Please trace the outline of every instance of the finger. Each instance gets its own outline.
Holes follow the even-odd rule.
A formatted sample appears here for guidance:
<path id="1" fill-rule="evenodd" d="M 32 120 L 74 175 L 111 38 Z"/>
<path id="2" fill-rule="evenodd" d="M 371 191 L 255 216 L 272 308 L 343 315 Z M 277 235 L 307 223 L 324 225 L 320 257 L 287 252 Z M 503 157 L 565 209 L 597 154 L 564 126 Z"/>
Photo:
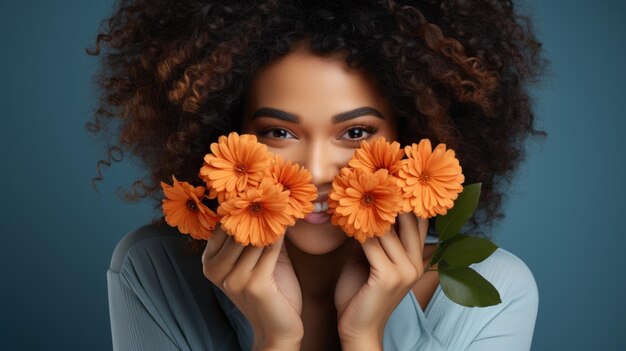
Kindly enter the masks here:
<path id="1" fill-rule="evenodd" d="M 406 264 L 409 259 L 406 252 L 393 227 L 386 234 L 379 238 L 382 247 L 387 255 L 394 264 L 399 265 Z M 409 262 L 413 262 L 412 260 Z"/>
<path id="2" fill-rule="evenodd" d="M 202 258 L 203 262 L 210 259 L 221 249 L 225 242 L 228 236 L 227 233 L 222 230 L 218 223 L 212 232 L 212 235 L 208 238 L 206 247 L 203 253 L 203 257 Z"/>
<path id="3" fill-rule="evenodd" d="M 221 283 L 233 268 L 235 264 L 245 247 L 235 241 L 233 237 L 229 235 L 224 244 L 217 254 L 216 254 L 209 260 L 208 264 L 214 266 L 210 268 L 216 283 L 222 284 Z"/>
<path id="4" fill-rule="evenodd" d="M 429 220 L 427 219 L 422 218 L 418 218 L 419 226 L 420 236 L 422 240 L 421 243 L 423 248 L 425 244 L 425 238 L 426 238 L 429 226 Z"/>
<path id="5" fill-rule="evenodd" d="M 363 251 L 367 258 L 370 265 L 371 266 L 376 269 L 381 270 L 385 268 L 391 263 L 381 244 L 378 237 L 371 237 L 361 244 Z"/>
<path id="6" fill-rule="evenodd" d="M 284 252 L 285 256 L 287 255 L 286 250 L 286 246 L 284 245 L 284 241 L 285 235 L 281 235 L 276 242 L 266 247 L 261 254 L 256 266 L 254 269 L 256 274 L 267 276 L 270 276 L 274 272 L 277 261 L 281 251 Z"/>
<path id="7" fill-rule="evenodd" d="M 422 260 L 422 256 L 424 239 L 421 231 L 420 231 L 418 219 L 412 212 L 408 213 L 400 213 L 398 217 L 400 233 L 399 234 L 399 238 L 408 256 L 413 263 L 417 265 Z"/>
<path id="8" fill-rule="evenodd" d="M 265 247 L 247 246 L 242 252 L 229 275 L 235 275 L 245 280 L 249 277 L 253 269 L 256 265 Z"/>

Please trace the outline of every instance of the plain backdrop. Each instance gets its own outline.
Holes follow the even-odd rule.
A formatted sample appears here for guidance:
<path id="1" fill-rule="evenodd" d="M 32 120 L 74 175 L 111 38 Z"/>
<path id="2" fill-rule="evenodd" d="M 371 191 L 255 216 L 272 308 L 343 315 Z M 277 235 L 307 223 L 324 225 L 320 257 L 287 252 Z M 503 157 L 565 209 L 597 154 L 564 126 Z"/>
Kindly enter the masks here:
<path id="1" fill-rule="evenodd" d="M 158 215 L 149 203 L 126 204 L 114 195 L 117 186 L 128 186 L 142 173 L 133 162 L 118 163 L 105 171 L 105 181 L 99 185 L 101 196 L 90 187 L 96 162 L 103 154 L 105 147 L 87 133 L 82 125 L 93 116 L 97 102 L 93 79 L 99 60 L 84 53 L 84 49 L 93 45 L 100 21 L 110 15 L 113 1 L 38 1 L 2 2 L 0 6 L 0 91 L 2 131 L 0 139 L 1 232 L 0 343 L 2 350 L 110 350 L 111 340 L 105 275 L 115 243 L 124 235 Z M 551 64 L 551 76 L 533 90 L 539 127 L 550 134 L 545 142 L 530 142 L 527 161 L 520 169 L 506 201 L 506 219 L 493 232 L 495 242 L 523 259 L 534 273 L 539 289 L 539 310 L 532 350 L 618 350 L 626 330 L 626 308 L 623 255 L 626 241 L 623 223 L 624 180 L 624 153 L 625 113 L 626 49 L 625 1 L 532 1 L 525 2 L 523 9 L 535 17 L 538 33 Z"/>

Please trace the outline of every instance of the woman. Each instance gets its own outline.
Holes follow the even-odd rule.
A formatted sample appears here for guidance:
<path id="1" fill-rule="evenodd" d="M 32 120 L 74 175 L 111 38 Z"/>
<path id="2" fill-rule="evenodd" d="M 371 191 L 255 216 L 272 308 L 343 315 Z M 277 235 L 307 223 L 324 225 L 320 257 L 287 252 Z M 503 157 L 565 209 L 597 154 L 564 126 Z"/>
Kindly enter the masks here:
<path id="1" fill-rule="evenodd" d="M 196 242 L 185 252 L 185 237 L 159 220 L 124 236 L 114 252 L 107 278 L 114 349 L 166 350 L 297 349 L 475 350 L 530 349 L 538 302 L 536 283 L 527 266 L 513 254 L 501 248 L 486 260 L 471 266 L 498 288 L 503 303 L 485 308 L 468 308 L 453 303 L 442 293 L 436 272 L 422 273 L 437 243 L 432 224 L 411 214 L 400 215 L 397 225 L 380 238 L 371 238 L 361 245 L 329 222 L 324 203 L 334 176 L 346 165 L 361 141 L 380 136 L 406 145 L 426 137 L 456 150 L 467 184 L 482 181 L 483 190 L 471 231 L 492 225 L 498 217 L 503 190 L 498 179 L 509 177 L 523 158 L 522 140 L 529 134 L 538 134 L 525 84 L 539 75 L 543 63 L 537 42 L 527 21 L 515 13 L 510 1 L 434 1 L 302 2 L 298 1 L 236 2 L 161 2 L 122 1 L 105 32 L 97 38 L 95 55 L 103 42 L 110 47 L 103 69 L 103 105 L 88 128 L 98 132 L 107 118 L 120 118 L 119 145 L 109 148 L 109 157 L 97 166 L 122 159 L 116 153 L 130 149 L 148 169 L 147 179 L 135 183 L 128 199 L 154 197 L 160 207 L 160 182 L 170 180 L 172 175 L 201 186 L 198 170 L 211 142 L 231 131 L 253 134 L 273 152 L 307 167 L 318 190 L 317 211 L 289 228 L 277 243 L 266 248 L 242 247 L 218 227 L 208 242 Z"/>

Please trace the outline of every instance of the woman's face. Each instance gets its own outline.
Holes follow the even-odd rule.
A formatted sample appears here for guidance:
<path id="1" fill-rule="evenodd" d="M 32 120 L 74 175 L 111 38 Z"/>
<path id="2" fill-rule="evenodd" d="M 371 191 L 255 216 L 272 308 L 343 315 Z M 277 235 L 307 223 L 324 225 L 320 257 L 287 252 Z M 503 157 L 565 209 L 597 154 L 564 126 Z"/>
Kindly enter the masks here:
<path id="1" fill-rule="evenodd" d="M 304 45 L 295 47 L 289 54 L 272 62 L 261 70 L 253 81 L 245 106 L 242 127 L 244 133 L 253 134 L 274 153 L 303 166 L 311 173 L 312 181 L 318 188 L 318 198 L 315 205 L 316 211 L 287 229 L 287 238 L 301 251 L 312 254 L 324 254 L 337 248 L 348 238 L 341 228 L 330 223 L 330 216 L 325 213 L 328 206 L 326 201 L 333 179 L 352 157 L 360 141 L 381 135 L 388 140 L 395 140 L 397 135 L 396 122 L 388 102 L 382 97 L 373 81 L 364 73 L 348 69 L 340 58 L 323 58 L 310 53 Z"/>

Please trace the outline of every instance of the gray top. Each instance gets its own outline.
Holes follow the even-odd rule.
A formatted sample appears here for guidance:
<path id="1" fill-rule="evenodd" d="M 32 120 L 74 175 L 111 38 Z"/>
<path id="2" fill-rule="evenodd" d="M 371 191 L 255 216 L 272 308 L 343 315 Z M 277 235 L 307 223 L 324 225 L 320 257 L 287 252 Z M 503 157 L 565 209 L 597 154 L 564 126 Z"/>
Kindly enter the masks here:
<path id="1" fill-rule="evenodd" d="M 175 229 L 164 224 L 144 226 L 124 236 L 115 249 L 107 275 L 113 350 L 251 350 L 253 335 L 249 322 L 221 290 L 204 277 L 202 270 L 201 255 L 188 256 L 183 253 L 185 237 Z M 385 350 L 530 350 L 538 306 L 538 291 L 533 275 L 522 260 L 500 247 L 488 259 L 470 266 L 497 287 L 503 303 L 485 308 L 469 308 L 454 304 L 438 286 L 426 309 L 422 310 L 411 290 L 390 316 L 384 331 L 383 344 Z"/>

